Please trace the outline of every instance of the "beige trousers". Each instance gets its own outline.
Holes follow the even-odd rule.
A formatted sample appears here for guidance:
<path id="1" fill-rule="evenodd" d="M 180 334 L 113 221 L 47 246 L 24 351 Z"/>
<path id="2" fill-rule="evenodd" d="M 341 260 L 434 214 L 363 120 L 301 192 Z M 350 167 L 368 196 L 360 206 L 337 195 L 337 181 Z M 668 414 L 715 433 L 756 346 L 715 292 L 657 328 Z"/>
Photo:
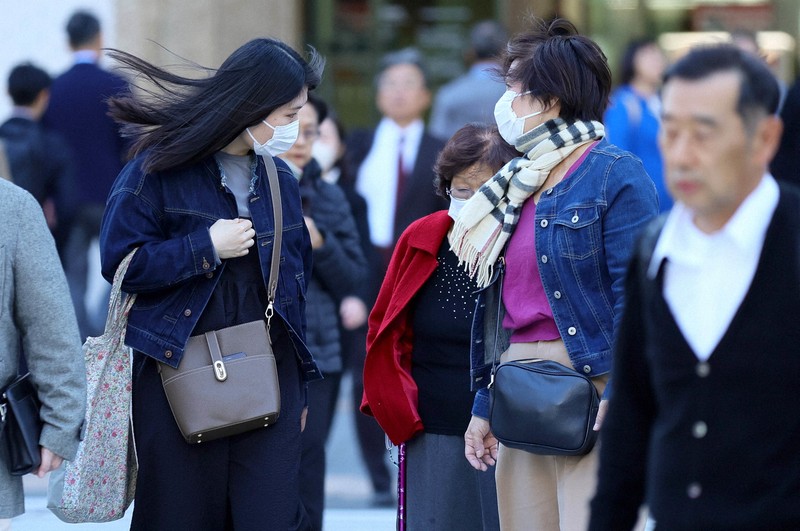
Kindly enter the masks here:
<path id="1" fill-rule="evenodd" d="M 589 453 L 582 456 L 544 456 L 500 446 L 496 468 L 497 496 L 501 529 L 505 531 L 584 531 L 589 524 L 589 503 L 595 492 L 598 463 L 599 443 Z M 514 343 L 501 357 L 502 362 L 530 358 L 550 359 L 572 368 L 572 366 L 562 340 L 528 343 Z M 592 379 L 601 395 L 608 380 L 607 374 Z"/>

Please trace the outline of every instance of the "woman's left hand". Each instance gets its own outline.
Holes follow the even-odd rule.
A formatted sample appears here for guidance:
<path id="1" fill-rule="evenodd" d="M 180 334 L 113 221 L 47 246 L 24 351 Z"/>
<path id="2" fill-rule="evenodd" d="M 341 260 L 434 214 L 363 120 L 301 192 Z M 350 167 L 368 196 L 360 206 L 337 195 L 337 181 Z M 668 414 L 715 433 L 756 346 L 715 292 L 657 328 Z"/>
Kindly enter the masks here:
<path id="1" fill-rule="evenodd" d="M 311 241 L 312 249 L 318 249 L 324 245 L 324 238 L 314 222 L 313 218 L 308 216 L 304 216 L 305 223 L 310 236 Z"/>
<path id="2" fill-rule="evenodd" d="M 600 402 L 597 415 L 596 417 L 596 421 L 593 428 L 594 431 L 600 431 L 605 416 L 607 412 L 608 406 L 608 400 L 605 399 Z"/>

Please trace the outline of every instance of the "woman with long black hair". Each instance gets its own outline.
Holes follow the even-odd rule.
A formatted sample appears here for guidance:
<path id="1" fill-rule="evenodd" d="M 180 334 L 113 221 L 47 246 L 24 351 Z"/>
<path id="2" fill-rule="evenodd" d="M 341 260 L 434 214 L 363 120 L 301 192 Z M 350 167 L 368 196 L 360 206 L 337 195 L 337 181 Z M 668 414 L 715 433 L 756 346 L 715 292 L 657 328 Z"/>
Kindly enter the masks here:
<path id="1" fill-rule="evenodd" d="M 219 68 L 202 78 L 181 77 L 120 51 L 109 54 L 149 83 L 142 91 L 110 100 L 111 113 L 132 141 L 131 160 L 121 172 L 109 196 L 101 233 L 102 274 L 109 280 L 128 252 L 137 248 L 123 283 L 123 291 L 139 294 L 129 316 L 125 343 L 133 349 L 133 423 L 140 468 L 131 529 L 253 530 L 298 528 L 304 512 L 299 502 L 298 483 L 305 382 L 321 376 L 304 342 L 306 284 L 311 268 L 311 244 L 303 219 L 297 181 L 283 162 L 274 157 L 290 148 L 298 136 L 298 112 L 320 79 L 323 62 L 312 50 L 308 61 L 281 41 L 255 38 L 232 53 Z M 263 157 L 273 157 L 279 179 L 283 220 L 280 272 L 270 333 L 279 375 L 281 407 L 277 422 L 267 428 L 193 445 L 187 444 L 179 432 L 163 391 L 158 365 L 179 366 L 188 337 L 263 318 L 274 231 L 270 189 Z"/>

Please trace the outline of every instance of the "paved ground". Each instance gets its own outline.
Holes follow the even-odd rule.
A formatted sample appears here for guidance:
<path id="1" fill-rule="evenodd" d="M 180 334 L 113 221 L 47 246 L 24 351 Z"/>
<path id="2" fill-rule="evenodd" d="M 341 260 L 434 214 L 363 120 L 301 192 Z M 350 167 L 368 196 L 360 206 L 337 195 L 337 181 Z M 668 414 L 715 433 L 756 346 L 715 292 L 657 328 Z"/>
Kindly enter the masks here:
<path id="1" fill-rule="evenodd" d="M 128 510 L 125 518 L 112 522 L 101 524 L 69 524 L 59 521 L 46 507 L 46 496 L 26 496 L 26 512 L 23 516 L 13 519 L 12 524 L 13 531 L 89 531 L 93 530 L 114 531 L 121 531 L 129 529 L 132 510 Z M 394 509 L 342 509 L 327 509 L 324 515 L 324 527 L 326 531 L 392 531 L 396 528 L 394 518 L 395 514 Z"/>
<path id="2" fill-rule="evenodd" d="M 342 390 L 328 445 L 328 456 L 326 486 L 326 509 L 324 515 L 324 531 L 393 531 L 395 527 L 395 509 L 374 509 L 370 507 L 372 491 L 355 439 L 351 406 L 349 377 L 342 381 Z M 57 519 L 46 507 L 47 480 L 28 475 L 24 478 L 26 497 L 26 514 L 13 520 L 13 531 L 81 531 L 98 530 L 119 531 L 129 529 L 132 510 L 128 510 L 126 518 L 106 524 L 66 524 Z"/>

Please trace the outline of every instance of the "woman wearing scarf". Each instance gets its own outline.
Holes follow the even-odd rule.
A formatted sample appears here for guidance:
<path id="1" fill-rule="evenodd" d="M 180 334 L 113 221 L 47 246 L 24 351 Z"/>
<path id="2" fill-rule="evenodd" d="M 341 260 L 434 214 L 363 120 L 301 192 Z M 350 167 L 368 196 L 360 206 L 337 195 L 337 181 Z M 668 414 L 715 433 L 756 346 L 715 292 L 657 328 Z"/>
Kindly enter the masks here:
<path id="1" fill-rule="evenodd" d="M 558 19 L 548 24 L 536 20 L 533 29 L 512 39 L 507 48 L 503 69 L 508 91 L 496 104 L 495 117 L 503 139 L 525 155 L 508 163 L 474 195 L 461 211 L 449 239 L 453 249 L 481 289 L 474 323 L 483 323 L 483 330 L 473 330 L 472 382 L 477 391 L 465 440 L 465 453 L 472 466 L 483 471 L 495 463 L 501 529 L 573 530 L 586 528 L 589 513 L 588 502 L 594 491 L 598 448 L 583 456 L 543 456 L 501 446 L 490 432 L 487 388 L 495 349 L 492 341 L 499 324 L 498 348 L 502 361 L 530 358 L 555 360 L 591 377 L 603 397 L 595 428 L 600 429 L 610 388 L 607 384 L 612 362 L 612 342 L 622 311 L 624 274 L 639 231 L 659 211 L 655 187 L 638 159 L 605 141 L 602 115 L 607 105 L 612 80 L 606 59 L 596 43 L 578 34 L 572 23 Z M 496 265 L 502 254 L 506 266 L 501 293 Z"/>

